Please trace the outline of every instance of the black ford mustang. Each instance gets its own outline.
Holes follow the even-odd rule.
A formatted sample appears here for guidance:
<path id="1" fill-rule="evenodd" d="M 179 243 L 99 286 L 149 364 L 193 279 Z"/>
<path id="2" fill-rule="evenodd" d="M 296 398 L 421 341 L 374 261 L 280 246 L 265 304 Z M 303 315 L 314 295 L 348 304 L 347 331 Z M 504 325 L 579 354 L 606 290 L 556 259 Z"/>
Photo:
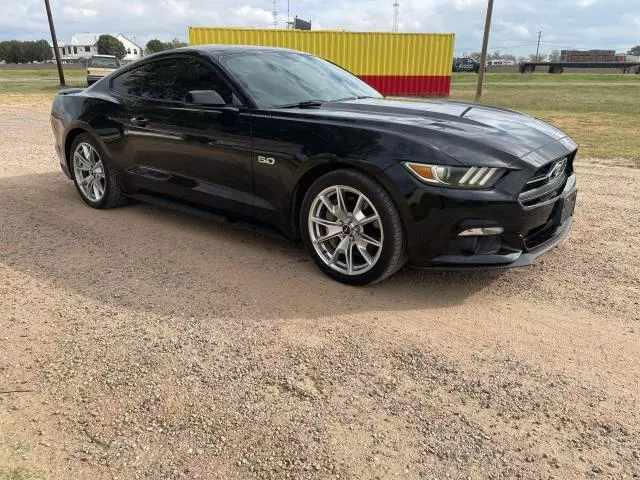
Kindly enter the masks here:
<path id="1" fill-rule="evenodd" d="M 407 261 L 416 266 L 447 268 L 482 268 L 526 265 L 562 240 L 571 228 L 576 191 L 573 163 L 578 146 L 561 131 L 537 119 L 509 110 L 440 100 L 419 102 L 383 99 L 378 92 L 338 66 L 303 52 L 265 47 L 207 46 L 180 49 L 153 55 L 123 68 L 86 89 L 62 91 L 53 102 L 51 118 L 62 169 L 74 182 L 84 202 L 95 208 L 112 208 L 133 197 L 223 212 L 228 216 L 270 224 L 292 239 L 301 238 L 313 259 L 329 276 L 352 285 L 377 282 L 394 273 Z"/>

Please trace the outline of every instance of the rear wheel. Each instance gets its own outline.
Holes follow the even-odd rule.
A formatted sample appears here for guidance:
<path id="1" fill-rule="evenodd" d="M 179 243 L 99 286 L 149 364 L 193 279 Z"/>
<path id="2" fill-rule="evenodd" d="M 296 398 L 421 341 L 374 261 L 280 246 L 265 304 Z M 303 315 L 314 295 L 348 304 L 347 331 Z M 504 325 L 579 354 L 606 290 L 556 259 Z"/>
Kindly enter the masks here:
<path id="1" fill-rule="evenodd" d="M 351 170 L 337 170 L 320 177 L 308 190 L 302 203 L 300 223 L 303 240 L 308 251 L 318 266 L 331 277 L 341 282 L 356 285 L 376 283 L 395 273 L 406 262 L 405 247 L 405 238 L 400 216 L 389 194 L 376 182 L 362 173 Z"/>
<path id="2" fill-rule="evenodd" d="M 115 169 L 109 163 L 97 142 L 88 134 L 84 133 L 75 138 L 70 151 L 70 167 L 75 185 L 82 199 L 93 208 L 102 209 L 112 208 L 123 204 L 125 200 Z"/>

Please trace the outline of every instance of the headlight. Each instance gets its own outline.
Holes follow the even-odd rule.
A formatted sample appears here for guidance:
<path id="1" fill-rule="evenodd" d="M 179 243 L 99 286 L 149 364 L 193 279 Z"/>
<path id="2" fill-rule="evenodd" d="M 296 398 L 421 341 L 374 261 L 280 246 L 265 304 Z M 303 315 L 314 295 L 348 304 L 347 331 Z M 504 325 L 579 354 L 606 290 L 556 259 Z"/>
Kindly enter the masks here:
<path id="1" fill-rule="evenodd" d="M 431 165 L 418 163 L 406 162 L 403 164 L 416 176 L 421 180 L 428 183 L 451 187 L 475 189 L 487 189 L 492 187 L 504 174 L 506 169 L 502 168 L 484 167 L 457 167 L 442 165 Z"/>

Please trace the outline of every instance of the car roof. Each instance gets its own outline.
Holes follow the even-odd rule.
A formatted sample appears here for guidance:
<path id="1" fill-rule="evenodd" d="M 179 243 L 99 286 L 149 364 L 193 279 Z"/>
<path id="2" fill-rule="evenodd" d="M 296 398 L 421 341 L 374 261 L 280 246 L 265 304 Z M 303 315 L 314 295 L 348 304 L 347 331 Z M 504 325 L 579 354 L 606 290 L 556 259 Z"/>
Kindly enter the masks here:
<path id="1" fill-rule="evenodd" d="M 99 55 L 92 55 L 91 59 L 92 58 L 116 58 L 115 56 L 111 55 L 103 55 L 97 54 Z"/>
<path id="2" fill-rule="evenodd" d="M 219 56 L 231 54 L 246 53 L 266 53 L 271 52 L 300 53 L 310 55 L 306 52 L 302 52 L 291 49 L 267 46 L 245 45 L 210 44 L 208 45 L 204 45 L 190 46 L 168 51 L 165 53 L 180 51 L 198 51 L 213 56 Z"/>

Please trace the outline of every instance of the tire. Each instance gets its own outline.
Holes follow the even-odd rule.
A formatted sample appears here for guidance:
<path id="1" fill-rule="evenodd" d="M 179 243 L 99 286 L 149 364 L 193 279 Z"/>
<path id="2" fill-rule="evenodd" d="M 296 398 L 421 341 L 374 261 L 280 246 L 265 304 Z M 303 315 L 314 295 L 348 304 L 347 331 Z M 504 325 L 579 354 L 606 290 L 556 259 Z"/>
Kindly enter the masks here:
<path id="1" fill-rule="evenodd" d="M 82 199 L 90 206 L 97 209 L 107 209 L 116 207 L 124 204 L 126 200 L 121 187 L 116 170 L 110 162 L 98 143 L 89 133 L 82 133 L 75 138 L 70 150 L 69 167 L 76 188 Z M 85 181 L 90 177 L 91 181 Z M 91 166 L 91 162 L 96 163 Z"/>
<path id="2" fill-rule="evenodd" d="M 330 277 L 345 284 L 364 285 L 380 282 L 400 269 L 406 262 L 406 239 L 400 215 L 387 191 L 374 180 L 365 174 L 351 169 L 342 169 L 330 172 L 317 179 L 306 192 L 300 210 L 300 229 L 304 245 L 316 264 Z M 343 208 L 339 209 L 338 191 L 341 195 Z"/>

